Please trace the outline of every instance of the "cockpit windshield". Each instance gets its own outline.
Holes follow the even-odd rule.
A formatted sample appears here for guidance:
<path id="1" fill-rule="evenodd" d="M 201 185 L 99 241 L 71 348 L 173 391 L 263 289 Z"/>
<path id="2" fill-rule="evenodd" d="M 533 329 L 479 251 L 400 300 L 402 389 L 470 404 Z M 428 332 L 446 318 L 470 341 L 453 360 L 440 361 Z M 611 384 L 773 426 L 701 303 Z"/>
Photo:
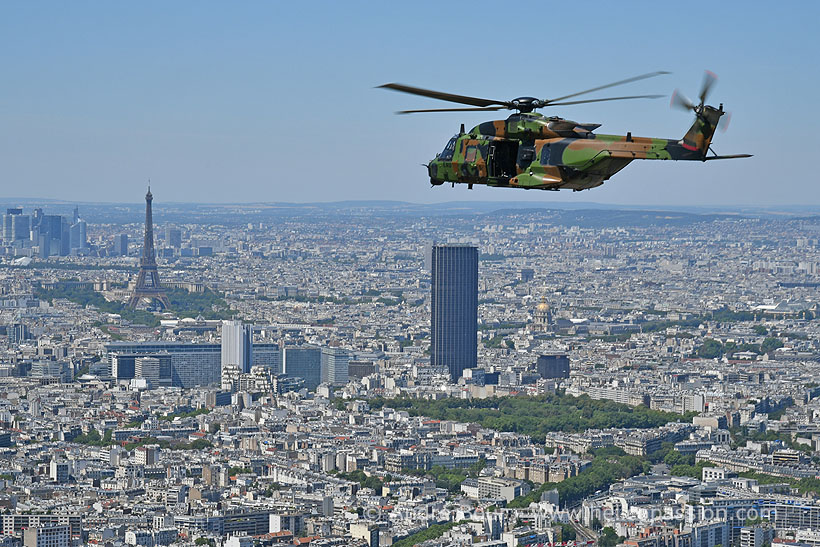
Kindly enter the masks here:
<path id="1" fill-rule="evenodd" d="M 440 154 L 438 159 L 446 161 L 452 160 L 454 154 L 457 137 L 454 137 L 449 140 L 442 153 Z"/>

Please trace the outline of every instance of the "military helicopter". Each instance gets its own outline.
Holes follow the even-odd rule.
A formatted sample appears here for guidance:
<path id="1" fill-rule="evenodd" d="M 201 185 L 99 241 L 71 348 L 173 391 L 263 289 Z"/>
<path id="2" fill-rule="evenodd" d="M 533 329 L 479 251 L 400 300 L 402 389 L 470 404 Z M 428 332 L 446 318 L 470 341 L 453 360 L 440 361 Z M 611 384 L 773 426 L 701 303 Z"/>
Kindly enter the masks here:
<path id="1" fill-rule="evenodd" d="M 697 117 L 682 139 L 633 137 L 630 131 L 624 136 L 592 133 L 602 124 L 580 123 L 555 116 L 548 117 L 534 111 L 539 108 L 631 99 L 657 98 L 663 95 L 640 95 L 577 100 L 566 100 L 589 93 L 669 73 L 660 71 L 641 75 L 552 99 L 521 97 L 508 101 L 479 98 L 434 91 L 390 82 L 378 87 L 471 106 L 470 108 L 453 108 L 405 110 L 396 114 L 515 110 L 506 120 L 484 122 L 465 132 L 463 123 L 459 132 L 449 140 L 443 151 L 426 165 L 432 185 L 466 183 L 469 190 L 476 184 L 498 187 L 549 190 L 571 189 L 577 191 L 596 188 L 636 159 L 684 160 L 702 161 L 752 157 L 748 154 L 718 155 L 710 148 L 712 137 L 725 113 L 722 104 L 717 108 L 704 103 L 718 77 L 707 70 L 699 96 L 700 101 L 697 105 L 676 91 L 672 97 L 671 106 L 693 111 Z"/>

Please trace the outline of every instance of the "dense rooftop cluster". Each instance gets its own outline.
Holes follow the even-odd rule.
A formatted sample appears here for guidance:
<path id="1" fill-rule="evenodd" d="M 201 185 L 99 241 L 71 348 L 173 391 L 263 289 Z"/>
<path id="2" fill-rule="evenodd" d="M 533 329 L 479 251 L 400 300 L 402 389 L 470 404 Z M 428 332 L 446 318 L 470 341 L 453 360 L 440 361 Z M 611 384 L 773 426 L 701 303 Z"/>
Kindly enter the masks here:
<path id="1" fill-rule="evenodd" d="M 820 324 L 817 292 L 820 281 L 817 219 L 645 212 L 504 210 L 494 212 L 421 210 L 390 205 L 170 210 L 154 204 L 158 270 L 171 295 L 171 310 L 125 309 L 141 249 L 123 251 L 121 234 L 140 242 L 139 212 L 87 208 L 84 245 L 68 256 L 40 257 L 16 237 L 7 243 L 0 270 L 0 501 L 4 544 L 165 544 L 454 545 L 533 545 L 571 540 L 646 547 L 758 547 L 779 542 L 820 546 L 820 385 Z M 478 366 L 456 381 L 430 363 L 430 244 L 466 242 L 479 247 Z M 256 351 L 248 370 L 220 359 L 223 319 L 248 324 Z M 195 346 L 197 359 L 178 357 Z"/>

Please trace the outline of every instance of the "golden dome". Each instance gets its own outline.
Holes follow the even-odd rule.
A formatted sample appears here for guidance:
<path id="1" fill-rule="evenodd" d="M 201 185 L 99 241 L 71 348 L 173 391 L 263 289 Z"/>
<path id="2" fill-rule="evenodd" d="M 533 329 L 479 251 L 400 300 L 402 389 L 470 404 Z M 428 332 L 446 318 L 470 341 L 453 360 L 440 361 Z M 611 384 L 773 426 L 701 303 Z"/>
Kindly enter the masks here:
<path id="1" fill-rule="evenodd" d="M 537 307 L 536 309 L 539 311 L 548 311 L 550 310 L 550 306 L 547 302 L 545 297 L 542 297 L 541 302 Z"/>

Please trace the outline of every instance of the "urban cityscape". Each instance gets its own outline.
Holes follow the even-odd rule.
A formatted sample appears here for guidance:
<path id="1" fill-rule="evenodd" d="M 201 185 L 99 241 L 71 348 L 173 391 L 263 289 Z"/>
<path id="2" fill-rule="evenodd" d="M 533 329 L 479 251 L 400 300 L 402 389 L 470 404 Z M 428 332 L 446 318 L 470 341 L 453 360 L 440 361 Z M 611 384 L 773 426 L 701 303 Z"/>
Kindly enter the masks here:
<path id="1" fill-rule="evenodd" d="M 28 200 L 4 205 L 0 289 L 0 476 L 3 546 L 142 545 L 261 545 L 450 546 L 589 545 L 639 547 L 820 547 L 820 217 L 811 215 L 600 208 L 545 208 L 520 202 L 419 205 L 397 202 L 225 205 L 164 204 L 160 192 L 149 188 L 143 203 L 119 205 Z"/>
<path id="2" fill-rule="evenodd" d="M 818 149 L 820 2 L 723 1 L 694 6 L 665 2 L 339 2 L 215 1 L 71 2 L 0 2 L 0 547 L 820 547 L 820 189 L 809 160 Z"/>

